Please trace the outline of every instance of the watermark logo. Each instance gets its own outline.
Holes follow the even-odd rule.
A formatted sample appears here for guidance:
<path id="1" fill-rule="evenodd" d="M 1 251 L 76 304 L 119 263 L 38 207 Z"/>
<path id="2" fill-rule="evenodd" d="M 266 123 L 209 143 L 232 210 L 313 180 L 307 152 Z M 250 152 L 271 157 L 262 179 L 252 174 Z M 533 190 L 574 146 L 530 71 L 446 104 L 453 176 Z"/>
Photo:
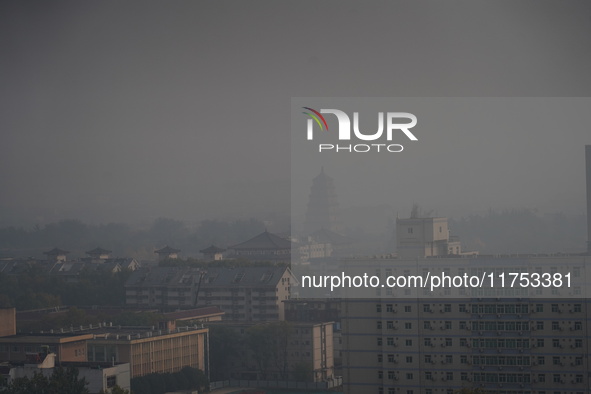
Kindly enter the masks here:
<path id="1" fill-rule="evenodd" d="M 309 107 L 302 107 L 308 111 L 302 112 L 310 117 L 307 120 L 307 140 L 314 141 L 314 125 L 316 124 L 321 131 L 328 131 L 328 124 L 323 114 L 330 114 L 336 117 L 338 124 L 338 129 L 337 136 L 339 141 L 349 141 L 357 139 L 363 141 L 374 141 L 385 138 L 388 143 L 336 144 L 330 144 L 322 143 L 318 145 L 319 152 L 331 151 L 338 152 L 356 152 L 360 153 L 374 151 L 401 152 L 404 147 L 400 144 L 392 144 L 394 137 L 401 134 L 405 136 L 412 141 L 418 141 L 417 137 L 409 130 L 417 125 L 417 117 L 411 113 L 403 112 L 378 112 L 378 128 L 376 132 L 371 133 L 361 132 L 359 124 L 359 112 L 353 112 L 353 122 L 351 122 L 350 117 L 343 111 L 336 109 L 321 109 L 318 111 Z"/>

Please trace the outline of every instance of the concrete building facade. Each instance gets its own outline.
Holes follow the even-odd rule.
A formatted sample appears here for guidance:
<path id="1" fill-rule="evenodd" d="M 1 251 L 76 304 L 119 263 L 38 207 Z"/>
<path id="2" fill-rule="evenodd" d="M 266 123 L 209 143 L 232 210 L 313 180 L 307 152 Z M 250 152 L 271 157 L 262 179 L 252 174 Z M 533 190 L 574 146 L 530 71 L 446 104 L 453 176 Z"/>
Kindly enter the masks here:
<path id="1" fill-rule="evenodd" d="M 343 375 L 345 393 L 406 394 L 451 394 L 463 388 L 472 389 L 480 388 L 495 394 L 579 394 L 591 392 L 591 368 L 588 357 L 591 348 L 589 319 L 591 308 L 585 290 L 574 282 L 573 286 L 560 288 L 553 297 L 536 296 L 535 290 L 530 288 L 526 295 L 509 297 L 498 293 L 475 292 L 462 297 L 453 298 L 442 292 L 431 298 L 395 296 L 344 300 L 342 305 Z M 548 272 L 552 272 L 552 266 L 566 269 L 585 284 L 586 266 L 591 260 L 583 256 L 555 256 L 551 257 L 498 257 L 490 259 L 472 258 L 472 263 L 501 261 L 517 270 L 522 266 L 533 268 L 549 261 Z M 452 266 L 463 260 L 459 259 L 442 259 L 433 263 Z M 394 267 L 402 262 L 394 259 L 389 262 Z"/>

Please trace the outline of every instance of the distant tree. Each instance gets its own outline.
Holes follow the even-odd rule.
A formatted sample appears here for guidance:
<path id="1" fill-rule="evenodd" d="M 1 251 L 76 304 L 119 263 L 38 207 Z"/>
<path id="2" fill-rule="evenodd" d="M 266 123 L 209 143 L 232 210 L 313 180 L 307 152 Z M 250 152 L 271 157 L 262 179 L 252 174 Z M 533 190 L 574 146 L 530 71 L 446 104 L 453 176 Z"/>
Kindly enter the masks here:
<path id="1" fill-rule="evenodd" d="M 312 381 L 313 367 L 310 361 L 298 361 L 294 366 L 293 374 L 296 381 Z"/>
<path id="2" fill-rule="evenodd" d="M 210 329 L 210 365 L 211 377 L 213 381 L 218 381 L 225 380 L 230 378 L 230 359 L 238 356 L 240 351 L 243 347 L 243 345 L 232 329 L 222 326 L 212 326 Z"/>
<path id="3" fill-rule="evenodd" d="M 117 385 L 115 385 L 108 391 L 101 390 L 99 393 L 100 394 L 131 394 L 131 392 L 129 390 L 123 389 L 119 386 Z"/>
<path id="4" fill-rule="evenodd" d="M 56 367 L 49 378 L 36 372 L 31 378 L 26 377 L 14 379 L 1 394 L 90 394 L 86 386 L 88 384 L 84 378 L 78 379 L 78 370 L 75 368 L 69 368 L 65 369 L 61 367 Z"/>
<path id="5" fill-rule="evenodd" d="M 174 373 L 155 373 L 131 379 L 131 385 L 132 393 L 145 394 L 163 394 L 170 391 L 185 390 L 192 390 L 196 389 L 200 392 L 206 392 L 209 388 L 209 383 L 203 371 L 190 367 L 184 367 L 181 371 Z"/>

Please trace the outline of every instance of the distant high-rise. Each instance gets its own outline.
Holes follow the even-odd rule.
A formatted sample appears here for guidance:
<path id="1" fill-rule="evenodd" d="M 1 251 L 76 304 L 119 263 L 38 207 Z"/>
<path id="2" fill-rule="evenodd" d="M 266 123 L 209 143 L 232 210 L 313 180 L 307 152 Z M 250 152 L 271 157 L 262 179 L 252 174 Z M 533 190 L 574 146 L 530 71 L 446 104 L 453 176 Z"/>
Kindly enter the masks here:
<path id="1" fill-rule="evenodd" d="M 320 174 L 313 179 L 306 215 L 304 227 L 306 234 L 311 234 L 322 229 L 334 231 L 339 231 L 338 218 L 338 205 L 336 191 L 333 179 L 324 173 L 324 168 L 322 167 Z"/>
<path id="2" fill-rule="evenodd" d="M 587 228 L 588 232 L 587 245 L 587 250 L 590 255 L 591 253 L 591 145 L 586 145 L 585 149 L 586 157 L 586 184 L 587 206 Z"/>

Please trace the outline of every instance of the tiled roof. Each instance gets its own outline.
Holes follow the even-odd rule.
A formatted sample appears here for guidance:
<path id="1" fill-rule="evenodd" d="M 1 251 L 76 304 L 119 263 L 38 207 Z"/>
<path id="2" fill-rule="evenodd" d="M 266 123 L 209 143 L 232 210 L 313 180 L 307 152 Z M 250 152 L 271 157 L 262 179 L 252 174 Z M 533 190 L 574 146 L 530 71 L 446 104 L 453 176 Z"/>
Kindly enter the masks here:
<path id="1" fill-rule="evenodd" d="M 162 314 L 167 318 L 177 320 L 189 319 L 193 319 L 201 318 L 214 315 L 220 315 L 225 313 L 216 306 L 212 306 L 208 307 L 194 309 L 174 312 Z"/>
<path id="2" fill-rule="evenodd" d="M 280 237 L 265 230 L 264 232 L 246 241 L 236 245 L 232 246 L 231 245 L 231 249 L 238 250 L 249 250 L 282 249 L 291 249 L 292 245 L 292 242 L 286 239 Z"/>
<path id="3" fill-rule="evenodd" d="M 204 273 L 201 283 L 201 288 L 224 286 L 255 285 L 273 285 L 278 282 L 288 268 L 283 266 L 251 266 L 249 267 L 232 268 L 226 267 L 208 267 L 204 269 L 185 267 L 159 267 L 141 268 L 131 273 L 129 278 L 126 283 L 126 286 L 139 286 L 143 287 L 158 286 L 190 286 L 198 283 L 200 275 Z"/>
<path id="4" fill-rule="evenodd" d="M 60 249 L 56 247 L 56 248 L 53 249 L 44 253 L 44 254 L 52 256 L 69 254 L 71 252 L 64 250 Z"/>

